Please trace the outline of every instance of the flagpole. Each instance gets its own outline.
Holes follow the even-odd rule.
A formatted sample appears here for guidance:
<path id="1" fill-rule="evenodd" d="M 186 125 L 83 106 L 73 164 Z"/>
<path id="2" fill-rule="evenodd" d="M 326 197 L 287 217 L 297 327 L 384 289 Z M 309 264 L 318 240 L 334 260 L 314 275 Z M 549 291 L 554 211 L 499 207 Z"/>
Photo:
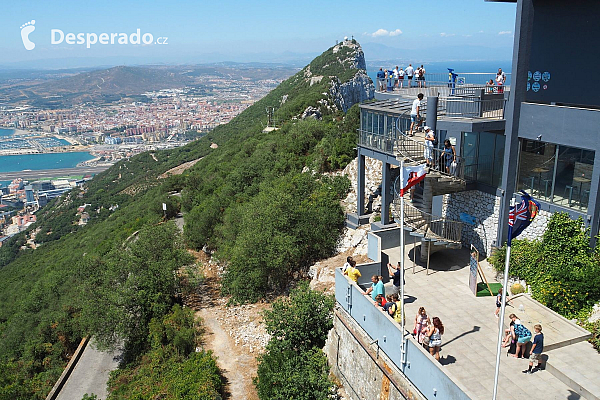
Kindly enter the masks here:
<path id="1" fill-rule="evenodd" d="M 502 295 L 501 310 L 499 315 L 498 328 L 497 350 L 495 370 L 494 383 L 493 400 L 497 400 L 497 390 L 500 364 L 501 346 L 503 331 L 503 324 L 506 305 L 506 297 L 508 281 L 508 277 L 511 248 L 511 243 L 512 227 L 510 223 L 508 230 L 507 248 L 505 261 L 504 280 L 503 278 Z M 514 196 L 511 200 L 510 207 L 514 209 L 515 207 L 515 200 Z M 510 215 L 510 208 L 509 213 Z"/>
<path id="2" fill-rule="evenodd" d="M 401 362 L 404 366 L 406 359 L 406 350 L 405 341 L 406 343 L 405 332 L 404 289 L 405 252 L 404 243 L 404 197 L 403 188 L 401 187 L 400 190 L 401 194 L 400 199 L 400 209 L 401 207 L 400 216 L 400 262 L 401 266 L 400 277 L 401 318 L 401 324 L 402 340 L 401 355 L 402 353 Z M 400 161 L 400 181 L 402 186 L 404 186 L 404 157 Z"/>

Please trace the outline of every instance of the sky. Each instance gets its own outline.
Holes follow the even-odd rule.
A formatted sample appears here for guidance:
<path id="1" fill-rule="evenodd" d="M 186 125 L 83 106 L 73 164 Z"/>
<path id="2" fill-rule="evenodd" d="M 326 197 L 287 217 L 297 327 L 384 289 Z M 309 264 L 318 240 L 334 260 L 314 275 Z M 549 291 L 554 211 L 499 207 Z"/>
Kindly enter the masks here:
<path id="1" fill-rule="evenodd" d="M 167 64 L 225 61 L 267 62 L 292 60 L 319 54 L 346 36 L 356 38 L 364 47 L 367 60 L 417 51 L 431 57 L 449 57 L 443 49 L 459 49 L 457 58 L 486 60 L 491 58 L 504 59 L 511 58 L 516 5 L 511 3 L 495 3 L 482 0 L 429 0 L 368 3 L 364 1 L 285 1 L 240 1 L 216 0 L 128 1 L 124 0 L 80 1 L 48 0 L 36 1 L 3 1 L 0 11 L 0 66 L 29 67 L 77 66 L 82 63 Z M 114 37 L 115 44 L 89 43 L 102 33 L 125 33 L 129 41 L 139 27 L 141 36 L 148 33 L 147 44 L 117 44 L 119 36 Z M 66 44 L 67 33 L 83 34 L 84 44 Z M 65 34 L 61 43 L 52 44 L 52 28 Z M 29 32 L 26 38 L 36 46 L 27 51 L 22 35 Z M 60 33 L 54 33 L 55 42 L 60 40 Z"/>

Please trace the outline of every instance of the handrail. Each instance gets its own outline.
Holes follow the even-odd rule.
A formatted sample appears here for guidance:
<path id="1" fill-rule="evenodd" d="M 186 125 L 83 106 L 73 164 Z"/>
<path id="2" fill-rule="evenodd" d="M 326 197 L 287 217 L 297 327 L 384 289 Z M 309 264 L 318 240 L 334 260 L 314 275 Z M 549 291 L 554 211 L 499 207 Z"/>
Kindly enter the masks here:
<path id="1" fill-rule="evenodd" d="M 451 96 L 443 97 L 439 97 L 439 115 L 443 115 L 447 117 L 474 118 L 499 119 L 504 119 L 504 111 L 507 100 L 500 93 L 500 98 L 486 99 L 482 99 L 478 97 L 455 97 Z"/>
<path id="2" fill-rule="evenodd" d="M 410 128 L 410 120 L 406 121 L 405 118 L 408 111 L 397 118 L 395 125 L 397 141 L 397 150 L 400 154 L 411 162 L 417 164 L 427 163 L 430 170 L 435 171 L 443 175 L 454 177 L 465 181 L 465 159 L 458 155 L 446 152 L 442 147 L 442 149 L 426 145 L 425 143 L 408 136 L 405 132 Z"/>
<path id="3" fill-rule="evenodd" d="M 433 240 L 440 240 L 455 243 L 461 243 L 462 227 L 462 222 L 449 219 L 429 213 L 423 211 L 414 206 L 407 201 L 404 201 L 404 223 L 423 235 L 426 238 Z M 394 213 L 398 218 L 400 215 L 399 209 L 400 207 L 400 195 L 398 191 L 399 179 L 398 177 L 394 184 Z"/>

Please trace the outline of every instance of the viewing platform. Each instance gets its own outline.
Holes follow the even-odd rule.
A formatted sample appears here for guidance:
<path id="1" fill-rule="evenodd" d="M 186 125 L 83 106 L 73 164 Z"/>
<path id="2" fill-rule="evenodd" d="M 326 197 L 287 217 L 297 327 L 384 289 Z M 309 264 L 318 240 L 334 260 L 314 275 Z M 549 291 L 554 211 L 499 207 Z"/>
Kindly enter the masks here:
<path id="1" fill-rule="evenodd" d="M 400 350 L 402 338 L 400 325 L 381 311 L 363 291 L 369 284 L 370 276 L 376 272 L 377 262 L 357 266 L 362 273 L 357 286 L 342 274 L 340 269 L 336 270 L 336 300 L 346 313 L 373 341 L 372 348 L 384 353 L 425 398 L 486 400 L 492 399 L 498 328 L 498 320 L 495 316 L 495 297 L 475 297 L 469 287 L 469 254 L 467 250 L 441 250 L 432 257 L 428 274 L 424 265 L 418 262 L 413 245 L 408 239 L 405 249 L 405 303 L 407 351 L 404 362 Z M 600 374 L 600 356 L 586 340 L 590 333 L 532 299 L 528 294 L 514 296 L 511 305 L 507 307 L 502 329 L 508 328 L 508 314 L 515 313 L 529 330 L 533 331 L 533 325 L 539 323 L 543 326 L 545 368 L 530 375 L 522 372 L 528 365 L 528 359 L 517 359 L 507 354 L 507 348 L 502 348 L 498 389 L 498 399 L 554 399 L 558 400 L 599 399 L 600 393 L 597 378 Z M 424 306 L 429 317 L 439 316 L 445 327 L 440 354 L 441 362 L 437 362 L 411 335 L 417 309 Z M 393 237 L 398 241 L 399 229 L 373 232 L 369 236 L 379 236 L 378 240 L 369 240 L 370 244 L 379 243 L 380 256 L 370 246 L 369 255 L 381 261 L 381 275 L 386 269 L 384 263 L 391 262 L 394 266 L 399 261 L 400 248 L 393 244 Z M 491 268 L 485 264 L 484 269 L 489 281 L 493 281 Z M 392 288 L 389 281 L 385 286 L 388 294 Z M 347 361 L 341 360 L 339 365 L 347 365 Z"/>

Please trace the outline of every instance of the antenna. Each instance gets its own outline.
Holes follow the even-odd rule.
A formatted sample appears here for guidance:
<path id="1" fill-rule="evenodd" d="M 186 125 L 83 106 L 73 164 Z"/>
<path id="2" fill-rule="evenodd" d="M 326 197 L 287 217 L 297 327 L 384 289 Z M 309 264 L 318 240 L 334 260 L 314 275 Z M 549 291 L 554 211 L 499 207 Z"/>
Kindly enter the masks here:
<path id="1" fill-rule="evenodd" d="M 266 107 L 267 119 L 267 127 L 274 127 L 274 123 L 273 119 L 275 107 Z"/>

